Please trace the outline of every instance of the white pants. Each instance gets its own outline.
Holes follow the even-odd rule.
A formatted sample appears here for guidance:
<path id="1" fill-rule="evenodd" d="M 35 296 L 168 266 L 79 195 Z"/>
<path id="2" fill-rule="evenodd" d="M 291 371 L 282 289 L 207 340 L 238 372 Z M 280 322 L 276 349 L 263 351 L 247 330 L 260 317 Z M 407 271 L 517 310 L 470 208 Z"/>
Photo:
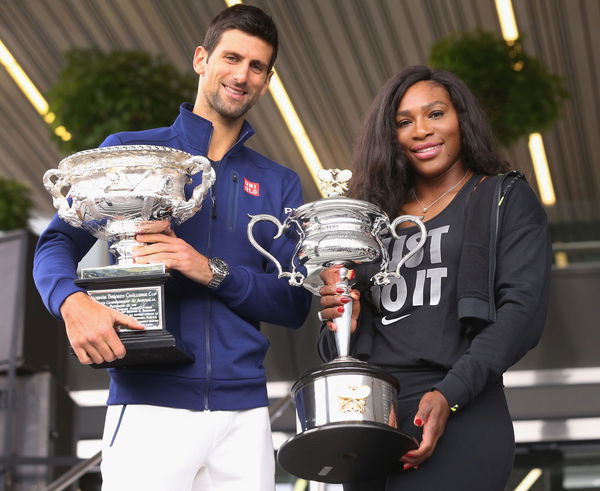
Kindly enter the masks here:
<path id="1" fill-rule="evenodd" d="M 144 405 L 108 406 L 103 437 L 103 458 L 101 466 L 104 491 L 271 491 L 275 489 L 274 478 L 275 468 L 273 447 L 267 407 L 241 411 L 196 411 Z"/>

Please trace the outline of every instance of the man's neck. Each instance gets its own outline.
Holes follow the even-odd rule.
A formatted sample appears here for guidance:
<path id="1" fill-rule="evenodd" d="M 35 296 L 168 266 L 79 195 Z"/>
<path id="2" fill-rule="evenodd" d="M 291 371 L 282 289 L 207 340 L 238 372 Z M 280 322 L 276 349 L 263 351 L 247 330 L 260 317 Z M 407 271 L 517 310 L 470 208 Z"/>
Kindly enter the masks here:
<path id="1" fill-rule="evenodd" d="M 243 122 L 243 118 L 239 122 L 234 125 L 224 125 L 217 121 L 212 120 L 213 126 L 213 131 L 208 150 L 208 158 L 219 162 L 227 152 L 238 140 Z"/>
<path id="2" fill-rule="evenodd" d="M 234 120 L 224 118 L 220 115 L 211 111 L 211 115 L 206 113 L 208 112 L 196 103 L 193 110 L 194 113 L 210 121 L 213 126 L 213 133 L 209 145 L 207 157 L 214 161 L 220 161 L 227 152 L 237 141 L 244 121 L 243 116 Z"/>

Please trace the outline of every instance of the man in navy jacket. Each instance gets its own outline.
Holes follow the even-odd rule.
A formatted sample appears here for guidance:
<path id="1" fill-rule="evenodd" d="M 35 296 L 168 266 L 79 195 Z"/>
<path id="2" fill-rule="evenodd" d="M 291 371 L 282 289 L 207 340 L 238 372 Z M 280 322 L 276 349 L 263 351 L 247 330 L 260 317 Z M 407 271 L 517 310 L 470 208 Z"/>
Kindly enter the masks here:
<path id="1" fill-rule="evenodd" d="M 244 115 L 268 89 L 278 45 L 277 30 L 270 17 L 256 7 L 237 5 L 221 12 L 209 27 L 203 45 L 196 49 L 192 63 L 200 78 L 195 105 L 184 103 L 175 122 L 169 127 L 110 135 L 101 146 L 141 144 L 162 145 L 209 157 L 218 177 L 205 204 L 197 214 L 167 234 L 140 234 L 136 240 L 148 244 L 137 249 L 137 263 L 164 263 L 175 277 L 166 294 L 166 325 L 170 331 L 196 358 L 188 365 L 110 369 L 111 381 L 104 435 L 102 470 L 105 490 L 141 489 L 148 490 L 274 489 L 274 462 L 267 408 L 268 402 L 263 361 L 269 343 L 258 330 L 261 321 L 299 328 L 308 313 L 310 297 L 303 289 L 291 288 L 250 244 L 245 233 L 249 215 L 268 213 L 283 221 L 289 212 L 303 203 L 298 175 L 245 146 L 246 141 L 254 132 Z M 114 329 L 118 323 L 136 329 L 143 328 L 134 319 L 100 304 L 75 284 L 77 264 L 96 240 L 85 231 L 71 227 L 56 216 L 39 240 L 34 265 L 35 281 L 49 311 L 65 321 L 67 336 L 81 364 L 108 362 L 125 356 L 125 350 Z M 265 222 L 255 228 L 255 238 L 283 264 L 290 263 L 294 242 L 286 239 L 273 240 L 274 228 Z M 186 189 L 188 195 L 201 178 L 197 175 Z"/>

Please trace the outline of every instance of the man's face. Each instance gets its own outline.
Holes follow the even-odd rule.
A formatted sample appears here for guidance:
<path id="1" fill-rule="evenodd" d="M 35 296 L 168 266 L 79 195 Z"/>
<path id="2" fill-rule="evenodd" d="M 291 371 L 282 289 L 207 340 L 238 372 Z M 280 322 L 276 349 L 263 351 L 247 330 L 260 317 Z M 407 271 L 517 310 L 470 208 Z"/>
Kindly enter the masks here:
<path id="1" fill-rule="evenodd" d="M 259 97 L 267 91 L 272 72 L 267 71 L 273 48 L 264 40 L 235 29 L 223 32 L 220 40 L 210 55 L 206 51 L 201 45 L 197 48 L 194 57 L 194 70 L 200 75 L 199 90 L 194 111 L 206 118 L 212 120 L 219 117 L 229 120 L 235 120 L 242 117 L 255 104 Z"/>

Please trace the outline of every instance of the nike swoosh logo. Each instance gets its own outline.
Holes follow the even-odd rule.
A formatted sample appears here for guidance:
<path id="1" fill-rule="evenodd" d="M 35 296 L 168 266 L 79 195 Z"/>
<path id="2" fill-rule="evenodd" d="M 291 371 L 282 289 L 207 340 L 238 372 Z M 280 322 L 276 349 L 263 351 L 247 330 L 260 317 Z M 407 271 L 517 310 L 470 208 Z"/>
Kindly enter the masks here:
<path id="1" fill-rule="evenodd" d="M 389 325 L 393 323 L 397 322 L 411 315 L 412 314 L 408 314 L 395 318 L 389 319 L 384 316 L 381 320 L 382 325 Z"/>

